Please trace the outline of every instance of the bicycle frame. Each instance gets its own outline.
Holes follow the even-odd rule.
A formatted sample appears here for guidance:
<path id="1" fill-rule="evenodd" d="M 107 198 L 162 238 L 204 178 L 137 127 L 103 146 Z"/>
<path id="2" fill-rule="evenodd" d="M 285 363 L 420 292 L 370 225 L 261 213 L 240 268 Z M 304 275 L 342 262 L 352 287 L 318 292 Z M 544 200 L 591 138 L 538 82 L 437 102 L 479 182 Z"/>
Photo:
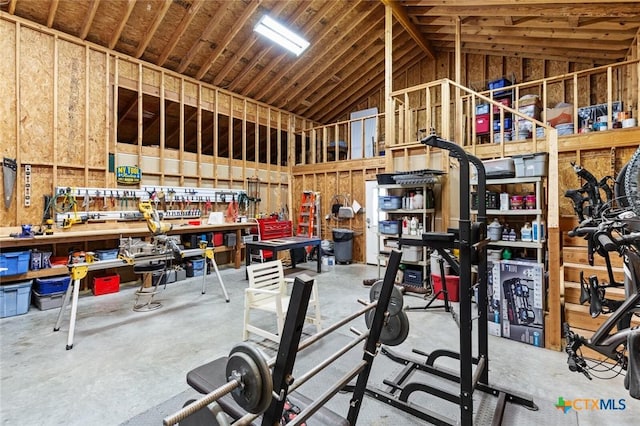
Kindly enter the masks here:
<path id="1" fill-rule="evenodd" d="M 628 327 L 611 334 L 611 332 L 625 316 L 630 316 L 640 307 L 640 256 L 626 247 L 623 254 L 625 278 L 625 291 L 626 299 L 594 333 L 591 338 L 586 339 L 576 334 L 579 343 L 601 354 L 621 362 L 626 368 L 626 358 L 618 351 L 618 347 L 626 344 L 629 334 L 637 329 Z M 572 349 L 577 349 L 580 345 Z"/>

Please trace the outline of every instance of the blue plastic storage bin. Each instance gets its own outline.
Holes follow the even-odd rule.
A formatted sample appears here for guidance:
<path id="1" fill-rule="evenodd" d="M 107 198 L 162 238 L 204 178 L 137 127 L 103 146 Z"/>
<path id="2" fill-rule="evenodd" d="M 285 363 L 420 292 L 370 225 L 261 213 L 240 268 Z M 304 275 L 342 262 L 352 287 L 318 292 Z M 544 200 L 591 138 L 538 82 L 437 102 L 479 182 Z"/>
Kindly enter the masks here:
<path id="1" fill-rule="evenodd" d="M 204 268 L 204 259 L 191 259 L 191 263 L 192 261 L 194 271 L 201 270 L 205 269 Z"/>
<path id="2" fill-rule="evenodd" d="M 34 290 L 41 295 L 46 295 L 59 292 L 65 292 L 69 285 L 70 281 L 70 277 L 67 275 L 63 276 L 52 277 L 42 278 L 36 278 L 34 285 Z"/>
<path id="3" fill-rule="evenodd" d="M 15 275 L 25 273 L 29 270 L 30 251 L 21 251 L 19 252 L 6 252 L 0 254 L 0 276 L 4 276 Z"/>
<path id="4" fill-rule="evenodd" d="M 381 210 L 387 210 L 402 209 L 402 197 L 398 196 L 379 196 L 379 206 Z"/>
<path id="5" fill-rule="evenodd" d="M 501 127 L 501 122 L 498 118 L 498 120 L 494 120 L 493 127 L 493 128 L 495 132 L 499 132 Z M 504 120 L 505 126 L 505 130 L 510 130 L 512 127 L 512 122 L 511 118 L 505 118 Z"/>
<path id="6" fill-rule="evenodd" d="M 95 250 L 95 252 L 97 259 L 101 261 L 108 260 L 114 260 L 118 259 L 119 249 L 110 249 L 108 250 Z"/>
<path id="7" fill-rule="evenodd" d="M 398 221 L 379 221 L 379 229 L 380 233 L 385 234 L 399 234 L 399 225 Z"/>
<path id="8" fill-rule="evenodd" d="M 29 309 L 31 292 L 32 280 L 29 280 L 9 285 L 0 285 L 0 318 L 1 318 L 19 315 L 27 313 Z"/>

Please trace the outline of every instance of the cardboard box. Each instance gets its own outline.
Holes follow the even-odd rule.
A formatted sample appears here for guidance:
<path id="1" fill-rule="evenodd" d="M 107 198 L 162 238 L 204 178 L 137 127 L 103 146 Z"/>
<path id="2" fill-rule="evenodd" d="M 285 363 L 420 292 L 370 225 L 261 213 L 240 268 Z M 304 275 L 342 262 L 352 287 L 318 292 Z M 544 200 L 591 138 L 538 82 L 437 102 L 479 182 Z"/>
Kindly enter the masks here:
<path id="1" fill-rule="evenodd" d="M 501 312 L 502 336 L 514 340 L 540 347 L 544 347 L 544 327 L 545 281 L 543 264 L 533 262 L 513 261 L 500 261 L 499 268 L 493 268 L 494 277 L 498 270 L 501 295 Z"/>
<path id="2" fill-rule="evenodd" d="M 569 104 L 559 104 L 554 108 L 546 108 L 546 120 L 551 126 L 555 127 L 560 124 L 573 123 L 573 105 Z"/>
<path id="3" fill-rule="evenodd" d="M 541 109 L 542 105 L 539 95 L 528 94 L 530 95 L 525 95 L 521 97 L 518 101 L 518 104 L 519 108 L 524 107 L 531 106 L 535 106 Z"/>
<path id="4" fill-rule="evenodd" d="M 487 262 L 487 310 L 488 332 L 491 335 L 501 337 L 501 295 L 499 278 L 500 270 L 500 262 Z"/>

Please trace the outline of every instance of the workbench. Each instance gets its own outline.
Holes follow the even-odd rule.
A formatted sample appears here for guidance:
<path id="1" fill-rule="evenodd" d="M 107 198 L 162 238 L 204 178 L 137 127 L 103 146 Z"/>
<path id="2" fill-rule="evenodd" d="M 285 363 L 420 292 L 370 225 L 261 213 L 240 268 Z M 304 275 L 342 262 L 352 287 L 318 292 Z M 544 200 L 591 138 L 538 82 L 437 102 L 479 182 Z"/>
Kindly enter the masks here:
<path id="1" fill-rule="evenodd" d="M 273 252 L 273 258 L 277 260 L 277 253 L 280 251 L 289 250 L 297 248 L 304 248 L 310 246 L 317 247 L 317 272 L 321 273 L 321 262 L 320 249 L 321 239 L 318 237 L 311 237 L 291 236 L 276 239 L 256 241 L 251 241 L 245 242 L 246 249 L 245 262 L 248 267 L 251 263 L 251 256 L 248 254 L 253 250 L 269 250 Z M 296 267 L 295 260 L 295 256 L 291 255 L 292 267 Z"/>
<path id="2" fill-rule="evenodd" d="M 115 240 L 126 237 L 139 238 L 145 238 L 150 236 L 149 230 L 144 223 L 138 222 L 134 224 L 102 224 L 78 225 L 66 230 L 55 228 L 53 235 L 41 235 L 28 238 L 18 238 L 10 237 L 9 233 L 20 233 L 20 227 L 8 227 L 0 228 L 0 250 L 19 249 L 26 250 L 37 247 L 46 246 L 53 246 L 57 244 L 84 243 L 100 241 Z M 174 225 L 173 229 L 166 234 L 170 235 L 195 234 L 210 232 L 236 232 L 236 247 L 219 246 L 214 248 L 214 253 L 231 252 L 232 263 L 236 269 L 240 268 L 242 260 L 242 230 L 256 227 L 255 223 L 241 222 L 243 223 L 235 223 L 192 225 Z M 29 271 L 23 274 L 2 277 L 2 283 L 65 274 L 69 272 L 63 267 L 54 267 L 35 271 Z"/>

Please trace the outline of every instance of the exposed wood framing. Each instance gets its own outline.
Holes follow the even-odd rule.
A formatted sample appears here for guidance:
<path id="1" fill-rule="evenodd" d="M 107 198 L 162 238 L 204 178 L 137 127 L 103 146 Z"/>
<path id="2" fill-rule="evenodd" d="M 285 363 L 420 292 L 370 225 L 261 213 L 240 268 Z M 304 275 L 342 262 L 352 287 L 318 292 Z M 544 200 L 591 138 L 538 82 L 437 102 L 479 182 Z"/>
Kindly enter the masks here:
<path id="1" fill-rule="evenodd" d="M 113 33 L 108 46 L 110 49 L 114 49 L 131 14 L 136 3 L 136 0 L 128 0 L 122 16 L 117 27 Z"/>

